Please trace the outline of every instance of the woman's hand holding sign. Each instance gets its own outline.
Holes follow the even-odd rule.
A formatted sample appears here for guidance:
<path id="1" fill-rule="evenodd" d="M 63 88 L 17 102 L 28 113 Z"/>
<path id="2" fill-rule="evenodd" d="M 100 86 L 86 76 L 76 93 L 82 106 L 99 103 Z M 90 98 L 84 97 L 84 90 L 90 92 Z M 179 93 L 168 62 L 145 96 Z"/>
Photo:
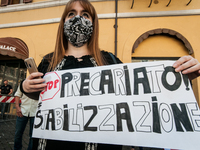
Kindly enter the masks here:
<path id="1" fill-rule="evenodd" d="M 174 67 L 176 72 L 178 72 L 182 71 L 183 74 L 187 74 L 189 79 L 191 80 L 199 76 L 200 76 L 200 64 L 197 59 L 193 58 L 192 56 L 188 55 L 189 56 L 184 56 L 180 58 L 174 63 L 173 67 Z"/>
<path id="2" fill-rule="evenodd" d="M 33 72 L 35 73 L 31 73 L 24 81 L 22 85 L 23 85 L 23 90 L 27 93 L 37 92 L 40 91 L 44 90 L 47 85 L 48 84 L 44 83 L 46 81 L 42 78 L 39 78 L 43 76 L 43 73 L 37 72 Z"/>

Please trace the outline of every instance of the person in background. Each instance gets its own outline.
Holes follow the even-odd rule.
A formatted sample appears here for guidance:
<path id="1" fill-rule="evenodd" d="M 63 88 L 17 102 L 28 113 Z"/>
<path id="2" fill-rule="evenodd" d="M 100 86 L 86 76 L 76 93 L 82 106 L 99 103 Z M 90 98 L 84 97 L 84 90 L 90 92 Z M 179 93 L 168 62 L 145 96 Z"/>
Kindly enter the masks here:
<path id="1" fill-rule="evenodd" d="M 70 0 L 66 5 L 65 9 L 62 16 L 59 24 L 56 43 L 54 52 L 44 57 L 38 67 L 38 72 L 31 73 L 25 80 L 21 82 L 21 91 L 31 97 L 35 99 L 39 99 L 39 93 L 46 88 L 47 85 L 42 77 L 46 72 L 78 68 L 82 68 L 99 66 L 115 64 L 114 58 L 117 63 L 122 63 L 118 58 L 109 53 L 105 51 L 101 51 L 99 47 L 98 41 L 99 29 L 97 13 L 91 3 L 87 0 Z M 79 142 L 65 141 L 53 140 L 39 139 L 37 143 L 33 145 L 36 146 L 32 149 L 43 150 L 48 150 L 63 149 L 63 148 L 71 150 L 88 150 L 92 149 L 96 150 L 121 150 L 122 146 L 118 145 L 106 144 L 102 144 L 96 143 L 91 145 L 87 143 Z M 188 74 L 189 78 L 191 79 L 195 78 L 200 75 L 200 63 L 195 59 L 191 56 L 184 56 L 179 59 L 173 66 L 177 72 L 182 71 L 183 74 Z"/>
<path id="2" fill-rule="evenodd" d="M 38 101 L 31 99 L 21 92 L 19 86 L 15 94 L 15 103 L 17 114 L 16 124 L 16 128 L 14 140 L 14 150 L 21 150 L 22 148 L 22 137 L 28 121 L 28 119 L 30 123 L 29 136 L 29 142 L 27 150 L 31 150 L 32 148 L 33 142 L 32 138 L 32 134 L 34 119 L 35 114 L 37 107 L 37 105 Z M 20 103 L 20 98 L 21 100 L 21 106 Z"/>
<path id="3" fill-rule="evenodd" d="M 0 88 L 0 94 L 11 95 L 13 92 L 12 86 L 8 84 L 8 80 L 6 79 L 4 79 L 4 86 L 3 84 Z M 7 103 L 2 103 L 1 108 L 1 114 L 3 119 L 7 118 L 5 116 L 5 112 L 8 112 L 9 108 L 9 104 Z"/>

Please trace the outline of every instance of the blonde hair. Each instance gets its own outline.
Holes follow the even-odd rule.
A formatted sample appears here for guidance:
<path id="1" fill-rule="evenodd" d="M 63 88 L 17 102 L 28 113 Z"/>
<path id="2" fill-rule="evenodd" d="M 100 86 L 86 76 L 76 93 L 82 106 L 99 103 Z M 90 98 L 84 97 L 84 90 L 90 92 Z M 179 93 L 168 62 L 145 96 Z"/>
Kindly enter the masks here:
<path id="1" fill-rule="evenodd" d="M 95 60 L 98 65 L 101 66 L 105 64 L 107 64 L 106 63 L 103 57 L 99 48 L 98 40 L 99 36 L 99 26 L 97 14 L 94 8 L 91 3 L 87 0 L 72 0 L 67 3 L 64 11 L 59 24 L 56 42 L 55 49 L 49 66 L 48 71 L 52 71 L 62 59 L 64 57 L 65 53 L 68 48 L 68 42 L 64 35 L 63 30 L 65 19 L 67 15 L 71 9 L 74 2 L 79 2 L 82 7 L 91 15 L 93 24 L 93 32 L 91 37 L 88 42 L 88 48 L 92 57 L 94 57 Z"/>

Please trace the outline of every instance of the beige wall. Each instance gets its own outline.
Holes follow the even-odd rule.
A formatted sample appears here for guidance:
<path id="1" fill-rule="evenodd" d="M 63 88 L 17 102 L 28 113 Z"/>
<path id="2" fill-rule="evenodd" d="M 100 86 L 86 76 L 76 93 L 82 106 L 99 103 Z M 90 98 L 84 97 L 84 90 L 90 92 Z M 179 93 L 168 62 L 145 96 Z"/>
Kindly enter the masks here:
<path id="1" fill-rule="evenodd" d="M 190 27 L 190 23 L 200 19 L 200 16 L 190 16 L 187 20 L 182 17 L 178 17 L 156 18 L 145 18 L 123 19 L 119 19 L 118 23 L 118 57 L 125 62 L 131 62 L 132 46 L 139 36 L 148 31 L 153 29 L 160 28 L 167 28 L 172 29 L 180 33 L 185 37 L 186 37 L 191 44 L 195 52 L 195 57 L 200 60 L 200 51 L 196 51 L 199 47 L 198 40 L 200 38 L 200 34 L 195 34 L 199 32 L 199 23 L 194 24 L 192 28 Z M 0 29 L 1 34 L 0 37 L 11 36 L 20 37 L 24 37 L 21 39 L 25 41 L 29 40 L 33 43 L 34 47 L 28 45 L 30 50 L 30 54 L 32 54 L 32 51 L 38 51 L 39 55 L 41 55 L 41 49 L 46 52 L 54 50 L 55 39 L 57 31 L 58 23 L 53 24 L 41 25 L 22 27 L 10 28 Z M 114 52 L 114 30 L 113 25 L 114 23 L 114 19 L 100 19 L 99 24 L 100 22 L 100 48 L 109 51 Z M 187 54 L 185 51 L 181 51 L 177 49 L 175 51 L 167 47 L 163 47 L 158 41 L 156 47 L 162 47 L 163 49 L 162 51 L 169 51 L 168 55 L 178 56 Z M 136 49 L 136 50 L 133 56 L 137 57 L 145 56 L 149 56 L 149 54 L 156 56 L 160 56 L 165 53 L 159 53 L 161 51 L 157 51 L 157 53 L 148 52 L 148 49 L 145 52 L 145 54 Z M 149 43 L 148 48 L 153 47 L 155 46 L 150 44 Z M 148 23 L 152 21 L 154 23 Z M 181 45 L 177 45 L 178 48 Z M 162 21 L 165 20 L 165 22 Z"/>
<path id="2" fill-rule="evenodd" d="M 199 9 L 200 3 L 200 1 L 198 0 L 192 0 L 192 1 L 187 7 L 186 5 L 189 1 L 190 0 L 186 0 L 176 1 L 178 0 L 171 1 L 170 5 L 167 8 L 166 5 L 168 4 L 169 0 L 156 0 L 159 2 L 156 4 L 155 5 L 154 0 L 153 1 L 151 7 L 148 7 L 150 3 L 150 0 L 134 0 L 134 4 L 132 9 L 129 8 L 131 8 L 132 0 L 123 0 L 119 1 L 119 12 L 141 12 L 158 11 L 162 11 L 179 10 L 186 10 L 195 9 Z"/>
<path id="3" fill-rule="evenodd" d="M 130 58 L 123 54 L 124 53 L 130 54 L 130 53 L 135 40 L 136 41 L 139 36 L 148 31 L 151 30 L 159 28 L 166 28 L 174 30 L 180 33 L 181 34 L 189 41 L 193 48 L 195 52 L 195 56 L 199 61 L 200 59 L 200 51 L 198 51 L 199 47 L 198 40 L 200 37 L 200 27 L 199 29 L 200 21 L 200 16 L 177 16 L 175 17 L 162 17 L 142 18 L 135 18 L 123 19 L 119 19 L 118 23 L 119 23 L 118 27 L 119 37 L 118 35 L 119 51 L 119 56 L 126 62 L 130 62 Z M 138 56 L 140 54 L 136 53 L 135 52 L 134 56 Z M 173 54 L 173 51 L 170 53 Z M 154 46 L 153 44 L 152 47 Z"/>
<path id="4" fill-rule="evenodd" d="M 0 30 L 1 34 L 1 37 L 17 37 L 23 40 L 27 45 L 29 49 L 29 57 L 34 57 L 37 64 L 38 65 L 44 55 L 54 50 L 55 40 L 56 35 L 57 31 L 58 24 L 50 24 L 49 26 L 45 25 L 33 26 L 23 27 L 11 29 L 10 28 L 6 29 L 2 29 Z"/>

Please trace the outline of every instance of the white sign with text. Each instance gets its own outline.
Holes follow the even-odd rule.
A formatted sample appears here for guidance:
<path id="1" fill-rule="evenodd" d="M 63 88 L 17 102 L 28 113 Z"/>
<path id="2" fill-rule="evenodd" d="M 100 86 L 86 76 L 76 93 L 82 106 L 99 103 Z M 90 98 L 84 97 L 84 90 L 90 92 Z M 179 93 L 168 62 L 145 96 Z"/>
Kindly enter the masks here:
<path id="1" fill-rule="evenodd" d="M 200 111 L 187 76 L 175 72 L 173 66 L 174 61 L 159 61 L 157 62 L 133 63 L 121 64 L 97 67 L 66 70 L 47 73 L 44 77 L 48 85 L 46 89 L 41 92 L 38 107 L 36 114 L 34 126 L 33 137 L 61 140 L 100 143 L 104 143 L 152 147 L 169 148 L 191 150 L 195 150 L 200 149 Z"/>

